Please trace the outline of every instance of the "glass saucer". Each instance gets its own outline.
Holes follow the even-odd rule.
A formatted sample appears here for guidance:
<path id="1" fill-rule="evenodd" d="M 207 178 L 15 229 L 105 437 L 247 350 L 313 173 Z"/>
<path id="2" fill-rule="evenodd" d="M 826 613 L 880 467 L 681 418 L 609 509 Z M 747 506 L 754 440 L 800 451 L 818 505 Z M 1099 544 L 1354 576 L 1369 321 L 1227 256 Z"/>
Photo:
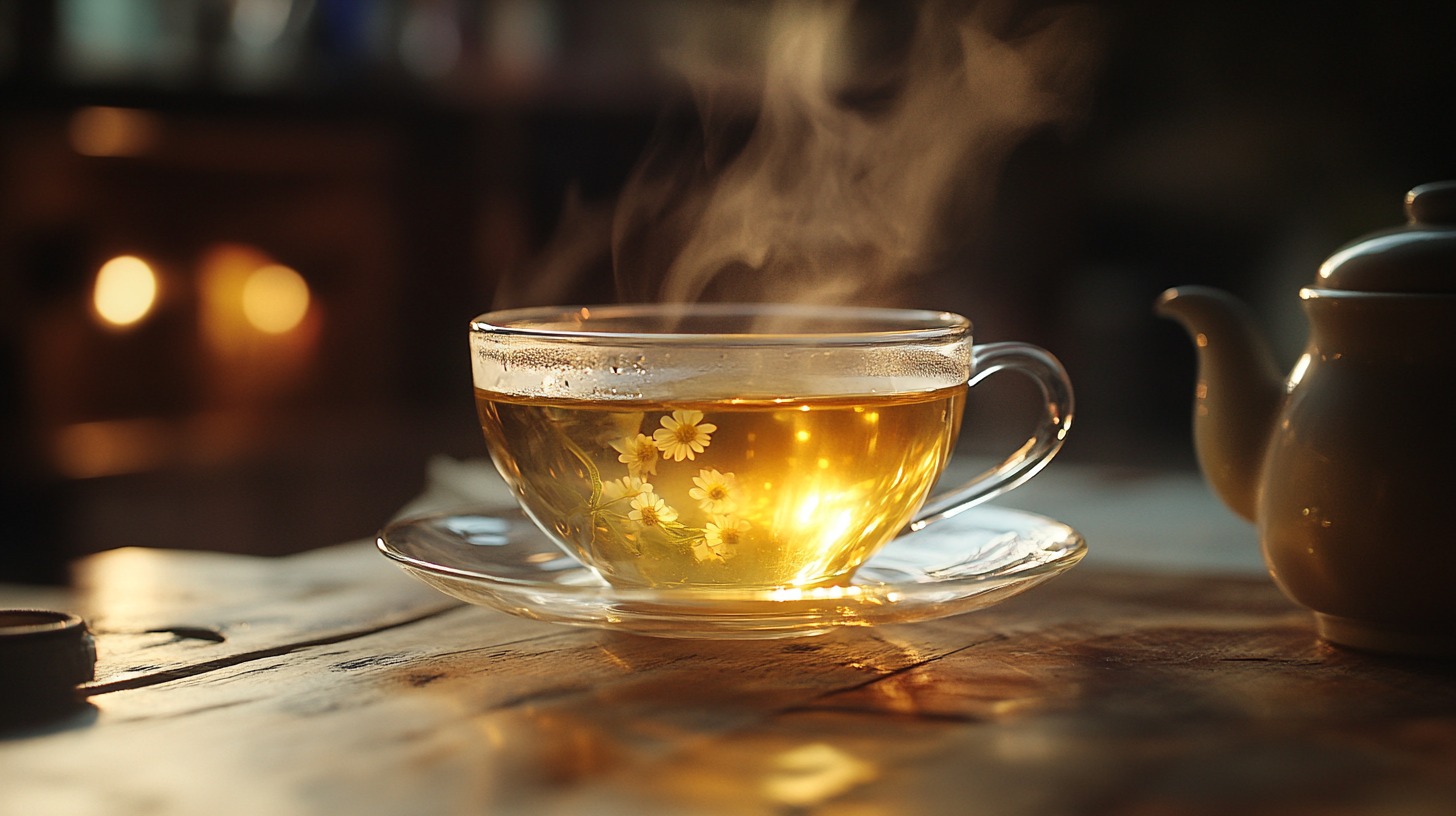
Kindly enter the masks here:
<path id="1" fill-rule="evenodd" d="M 1006 508 L 982 506 L 890 542 L 844 585 L 811 589 L 693 591 L 615 588 L 558 548 L 518 510 L 425 516 L 393 522 L 379 534 L 378 548 L 407 572 L 450 596 L 527 618 L 663 637 L 727 639 L 776 638 L 821 634 L 839 626 L 871 626 L 932 620 L 988 607 L 1032 587 L 1074 566 L 1087 552 L 1083 537 L 1073 528 L 1041 516 Z"/>

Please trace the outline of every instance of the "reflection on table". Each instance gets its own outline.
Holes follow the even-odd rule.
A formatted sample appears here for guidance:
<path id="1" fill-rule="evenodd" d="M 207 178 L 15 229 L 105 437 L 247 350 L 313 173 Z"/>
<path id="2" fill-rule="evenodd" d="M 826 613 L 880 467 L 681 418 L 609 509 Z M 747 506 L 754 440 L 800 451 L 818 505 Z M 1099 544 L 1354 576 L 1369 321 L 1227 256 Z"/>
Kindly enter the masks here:
<path id="1" fill-rule="evenodd" d="M 1251 529 L 1224 513 L 1193 478 L 1053 468 L 1014 499 L 1080 526 L 1092 546 L 1087 560 L 1064 576 L 990 609 L 922 624 L 842 629 L 818 637 L 746 642 L 659 639 L 543 623 L 457 602 L 404 575 L 366 540 L 282 558 L 126 549 L 95 555 L 80 563 L 76 591 L 0 588 L 2 605 L 58 605 L 84 612 L 92 622 L 101 655 L 89 706 L 71 719 L 0 739 L 0 813 L 312 813 L 491 812 L 512 813 L 963 813 L 969 808 L 1001 813 L 1447 813 L 1456 792 L 1456 666 L 1379 658 L 1335 649 L 1316 641 L 1309 615 L 1286 601 L 1259 571 Z M 439 460 L 428 489 L 408 511 L 480 502 L 499 486 L 480 464 Z"/>

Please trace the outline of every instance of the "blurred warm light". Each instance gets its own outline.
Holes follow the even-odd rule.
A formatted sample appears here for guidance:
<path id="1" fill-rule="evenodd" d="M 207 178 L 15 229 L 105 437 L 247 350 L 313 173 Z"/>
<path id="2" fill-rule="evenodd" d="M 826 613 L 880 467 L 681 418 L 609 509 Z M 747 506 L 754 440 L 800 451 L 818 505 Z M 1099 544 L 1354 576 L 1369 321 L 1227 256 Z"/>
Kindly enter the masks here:
<path id="1" fill-rule="evenodd" d="M 165 458 L 166 429 L 159 420 L 115 420 L 73 424 L 60 429 L 54 443 L 53 460 L 60 471 L 65 477 L 81 479 L 144 471 L 158 466 Z"/>
<path id="2" fill-rule="evenodd" d="M 114 419 L 73 423 L 57 427 L 51 439 L 51 462 L 62 476 L 73 479 L 87 479 L 153 471 L 167 467 L 213 467 L 225 462 L 235 461 L 256 448 L 259 429 L 251 417 L 233 410 L 198 413 L 180 421 L 157 418 Z"/>
<path id="3" fill-rule="evenodd" d="M 307 284 L 297 272 L 286 266 L 271 264 L 252 271 L 243 283 L 241 294 L 241 307 L 248 322 L 260 331 L 270 334 L 284 334 L 296 328 L 304 319 L 310 303 L 310 293 Z"/>
<path id="4" fill-rule="evenodd" d="M 769 798 L 792 807 L 807 808 L 824 803 L 878 777 L 879 769 L 875 766 L 825 743 L 814 743 L 797 746 L 783 752 L 774 758 L 773 769 L 762 781 L 763 791 Z"/>
<path id="5" fill-rule="evenodd" d="M 197 278 L 199 327 L 205 356 L 206 404 L 236 410 L 260 406 L 306 387 L 317 347 L 323 317 L 300 273 L 279 263 L 262 249 L 247 244 L 227 242 L 210 246 L 200 259 Z"/>
<path id="6" fill-rule="evenodd" d="M 79 109 L 70 118 L 68 132 L 70 144 L 77 153 L 88 156 L 101 157 L 137 156 L 146 153 L 153 147 L 159 136 L 160 125 L 156 115 L 144 111 L 113 107 L 93 106 Z"/>
<path id="7" fill-rule="evenodd" d="M 796 521 L 801 526 L 809 526 L 814 520 L 821 503 L 821 496 L 816 492 L 811 492 L 801 501 L 795 514 Z"/>
<path id="8" fill-rule="evenodd" d="M 117 327 L 126 327 L 139 322 L 149 314 L 156 302 L 158 291 L 157 275 L 146 262 L 134 256 L 119 256 L 107 261 L 97 273 L 93 293 L 93 305 L 96 315 L 107 324 Z"/>
<path id="9" fill-rule="evenodd" d="M 249 356 L 264 347 L 272 348 L 305 320 L 311 300 L 307 285 L 296 271 L 281 265 L 259 248 L 241 243 L 221 243 L 210 248 L 199 266 L 199 289 L 203 336 L 212 347 L 227 356 Z"/>

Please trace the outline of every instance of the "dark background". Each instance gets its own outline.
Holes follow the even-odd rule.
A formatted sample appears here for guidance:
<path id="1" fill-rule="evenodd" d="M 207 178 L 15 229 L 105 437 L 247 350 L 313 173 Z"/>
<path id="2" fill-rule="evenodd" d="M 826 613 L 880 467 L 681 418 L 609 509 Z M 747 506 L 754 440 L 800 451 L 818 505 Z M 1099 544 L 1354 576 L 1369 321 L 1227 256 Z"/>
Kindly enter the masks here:
<path id="1" fill-rule="evenodd" d="M 297 0 L 0 0 L 0 579 L 60 580 L 66 559 L 102 548 L 139 545 L 278 554 L 366 536 L 421 488 L 430 456 L 482 457 L 470 396 L 464 324 L 491 306 L 501 282 L 525 276 L 556 227 L 569 190 L 593 207 L 608 207 L 656 132 L 689 132 L 693 117 L 682 82 L 655 57 L 690 4 L 548 0 Z M 1435 2 L 1101 2 L 1081 4 L 1098 57 L 1080 113 L 1071 124 L 1030 133 L 1002 167 L 991 213 L 904 302 L 970 313 L 980 341 L 1023 339 L 1049 347 L 1067 364 L 1080 400 L 1066 461 L 1125 467 L 1193 468 L 1187 428 L 1195 361 L 1182 330 L 1152 317 L 1151 304 L 1165 287 L 1189 282 L 1223 286 L 1246 298 L 1265 322 L 1282 363 L 1291 363 L 1304 337 L 1295 293 L 1332 251 L 1356 235 L 1400 223 L 1403 192 L 1422 182 L 1456 177 L 1454 4 Z M 292 350 L 246 350 L 220 362 L 203 337 L 203 270 L 221 247 L 240 247 L 297 270 L 313 293 L 310 321 Z M 162 277 L 163 296 L 148 319 L 124 332 L 99 328 L 86 307 L 97 268 L 121 253 L 145 257 Z M 121 109 L 142 135 L 108 154 L 77 145 L 78 118 L 98 107 Z M 905 25 L 901 4 L 859 3 L 856 16 L 889 52 Z M 987 453 L 1014 419 L 976 406 L 966 446 Z M 596 274 L 561 291 L 560 303 L 611 298 L 607 277 Z M 1034 3 L 1001 18 L 1033 21 Z M 748 20 L 767 6 L 731 3 Z"/>

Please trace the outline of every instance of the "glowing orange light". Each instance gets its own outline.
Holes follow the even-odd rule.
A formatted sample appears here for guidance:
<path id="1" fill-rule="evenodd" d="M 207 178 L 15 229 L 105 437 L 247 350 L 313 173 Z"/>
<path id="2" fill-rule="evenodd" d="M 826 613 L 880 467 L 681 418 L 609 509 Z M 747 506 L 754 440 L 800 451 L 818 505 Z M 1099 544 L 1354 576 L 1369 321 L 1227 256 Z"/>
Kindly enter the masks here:
<path id="1" fill-rule="evenodd" d="M 134 325 L 148 315 L 155 304 L 158 292 L 158 283 L 156 274 L 146 262 L 134 256 L 120 256 L 107 261 L 98 271 L 93 290 L 93 307 L 97 316 L 105 323 L 118 328 Z"/>
<path id="2" fill-rule="evenodd" d="M 301 276 L 290 267 L 274 264 L 261 267 L 251 272 L 243 283 L 241 294 L 241 308 L 246 319 L 253 327 L 267 334 L 284 334 L 296 328 L 306 316 L 310 302 L 309 288 Z"/>
<path id="3" fill-rule="evenodd" d="M 61 472 L 70 478 L 91 478 L 146 471 L 164 463 L 167 455 L 167 432 L 163 422 L 153 419 L 97 421 L 73 424 L 59 429 L 54 442 L 54 459 Z"/>
<path id="4" fill-rule="evenodd" d="M 73 149 L 81 155 L 99 157 L 137 156 L 148 152 L 158 140 L 161 128 L 157 116 L 144 111 L 115 107 L 93 106 L 79 109 L 71 116 L 68 127 L 69 140 Z"/>
<path id="5" fill-rule="evenodd" d="M 276 263 L 266 252 L 254 246 L 228 242 L 211 245 L 199 259 L 197 276 L 199 331 L 206 355 L 206 402 L 233 411 L 261 407 L 303 385 L 314 362 L 321 321 L 320 307 L 313 303 L 309 288 L 297 271 Z"/>

